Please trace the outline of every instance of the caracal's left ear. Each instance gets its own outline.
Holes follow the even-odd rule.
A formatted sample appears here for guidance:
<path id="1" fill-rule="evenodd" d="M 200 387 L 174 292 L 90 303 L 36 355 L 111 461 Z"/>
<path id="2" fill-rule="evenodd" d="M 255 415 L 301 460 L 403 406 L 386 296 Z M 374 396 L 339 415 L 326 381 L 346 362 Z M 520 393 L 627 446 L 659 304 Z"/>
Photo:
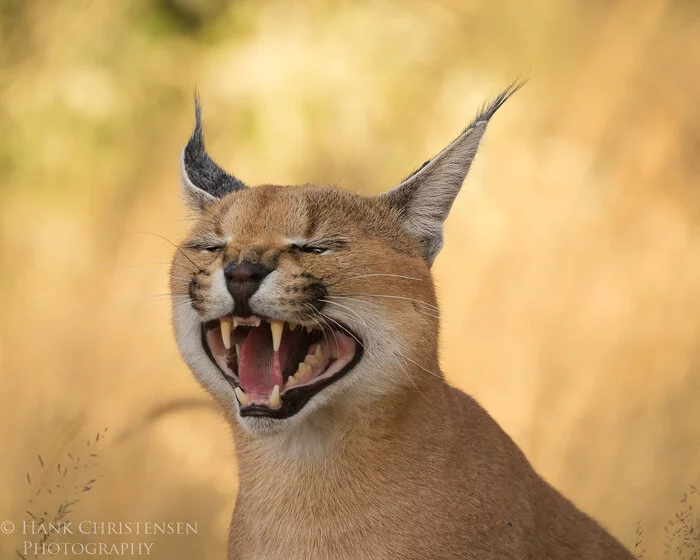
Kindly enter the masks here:
<path id="1" fill-rule="evenodd" d="M 417 239 L 424 257 L 430 266 L 443 245 L 443 224 L 466 177 L 490 118 L 500 108 L 502 104 L 522 86 L 525 82 L 515 82 L 489 104 L 484 106 L 472 123 L 449 145 L 393 189 L 379 196 L 395 209 L 404 228 Z"/>
<path id="2" fill-rule="evenodd" d="M 181 162 L 181 182 L 185 204 L 194 211 L 203 211 L 215 201 L 231 192 L 248 188 L 241 181 L 226 172 L 213 161 L 206 152 L 203 135 L 203 128 L 200 102 L 195 93 L 195 126 L 193 132 L 182 153 Z"/>

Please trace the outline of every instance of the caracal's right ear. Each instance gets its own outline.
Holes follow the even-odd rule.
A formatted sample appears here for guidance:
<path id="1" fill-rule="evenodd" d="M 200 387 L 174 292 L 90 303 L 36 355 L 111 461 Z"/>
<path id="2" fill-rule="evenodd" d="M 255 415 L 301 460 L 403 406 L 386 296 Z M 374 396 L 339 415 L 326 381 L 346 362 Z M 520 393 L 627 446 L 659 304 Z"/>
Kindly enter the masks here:
<path id="1" fill-rule="evenodd" d="M 404 229 L 418 241 L 424 259 L 430 267 L 443 245 L 443 224 L 466 177 L 490 118 L 501 107 L 504 102 L 522 86 L 524 82 L 515 82 L 489 104 L 484 106 L 472 123 L 450 144 L 438 154 L 429 160 L 397 186 L 379 196 L 394 209 Z"/>
<path id="2" fill-rule="evenodd" d="M 218 199 L 234 191 L 248 188 L 241 181 L 223 170 L 206 153 L 203 135 L 203 128 L 200 103 L 197 95 L 195 93 L 195 126 L 193 132 L 182 153 L 181 162 L 181 182 L 185 204 L 191 209 L 197 212 L 203 211 Z"/>

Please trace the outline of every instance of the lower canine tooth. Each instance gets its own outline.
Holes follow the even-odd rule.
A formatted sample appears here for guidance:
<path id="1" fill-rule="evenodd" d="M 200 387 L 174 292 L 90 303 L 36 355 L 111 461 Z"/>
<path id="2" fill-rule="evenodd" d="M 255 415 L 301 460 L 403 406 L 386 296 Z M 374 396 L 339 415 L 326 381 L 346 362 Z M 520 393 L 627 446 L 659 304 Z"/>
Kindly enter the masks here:
<path id="1" fill-rule="evenodd" d="M 249 403 L 249 398 L 247 394 L 239 387 L 234 387 L 234 391 L 239 402 L 241 406 L 245 406 Z"/>
<path id="2" fill-rule="evenodd" d="M 274 320 L 270 322 L 270 326 L 272 334 L 273 344 L 273 349 L 275 352 L 279 351 L 280 346 L 285 322 L 281 321 Z"/>
<path id="3" fill-rule="evenodd" d="M 220 324 L 222 339 L 225 348 L 230 350 L 231 346 L 231 340 L 230 342 L 231 334 L 231 326 L 232 324 L 230 319 L 221 319 Z"/>
<path id="4" fill-rule="evenodd" d="M 280 394 L 280 390 L 279 385 L 275 385 L 271 394 L 269 398 L 269 402 L 270 406 L 274 408 L 278 408 L 281 404 Z"/>

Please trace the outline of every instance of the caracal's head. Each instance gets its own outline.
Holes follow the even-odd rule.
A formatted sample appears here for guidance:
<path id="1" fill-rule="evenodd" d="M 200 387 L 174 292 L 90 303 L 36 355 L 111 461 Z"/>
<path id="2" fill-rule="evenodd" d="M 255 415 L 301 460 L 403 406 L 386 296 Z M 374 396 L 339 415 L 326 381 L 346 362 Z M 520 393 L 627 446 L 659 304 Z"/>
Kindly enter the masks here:
<path id="1" fill-rule="evenodd" d="M 459 137 L 395 188 L 379 196 L 363 196 L 334 187 L 266 185 L 250 188 L 218 167 L 205 152 L 200 109 L 196 103 L 196 125 L 182 155 L 182 181 L 185 200 L 198 219 L 174 256 L 171 275 L 174 327 L 181 354 L 199 381 L 248 432 L 261 434 L 293 429 L 322 410 L 361 405 L 402 391 L 416 383 L 408 371 L 427 371 L 436 360 L 438 320 L 430 268 L 442 245 L 442 226 L 470 167 L 490 117 L 518 87 L 510 88 L 483 110 Z"/>

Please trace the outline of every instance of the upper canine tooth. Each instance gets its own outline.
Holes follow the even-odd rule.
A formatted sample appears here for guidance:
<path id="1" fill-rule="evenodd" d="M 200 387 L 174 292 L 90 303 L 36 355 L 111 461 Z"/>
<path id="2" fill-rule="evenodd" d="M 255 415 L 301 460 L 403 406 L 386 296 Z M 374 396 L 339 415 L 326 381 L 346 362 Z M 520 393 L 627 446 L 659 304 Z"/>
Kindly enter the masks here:
<path id="1" fill-rule="evenodd" d="M 275 385 L 271 394 L 269 398 L 269 402 L 270 406 L 274 408 L 278 408 L 281 404 L 280 394 L 280 390 L 279 385 Z"/>
<path id="2" fill-rule="evenodd" d="M 245 406 L 249 403 L 249 398 L 247 394 L 239 387 L 234 387 L 234 391 L 238 400 L 241 405 L 241 406 Z"/>
<path id="3" fill-rule="evenodd" d="M 273 349 L 275 352 L 279 351 L 280 346 L 284 327 L 284 322 L 282 321 L 274 320 L 270 322 L 270 326 L 272 334 L 273 344 Z"/>
<path id="4" fill-rule="evenodd" d="M 220 324 L 221 332 L 223 343 L 226 349 L 231 349 L 231 340 L 230 342 L 231 334 L 231 326 L 232 324 L 230 319 L 226 318 L 220 318 Z"/>

